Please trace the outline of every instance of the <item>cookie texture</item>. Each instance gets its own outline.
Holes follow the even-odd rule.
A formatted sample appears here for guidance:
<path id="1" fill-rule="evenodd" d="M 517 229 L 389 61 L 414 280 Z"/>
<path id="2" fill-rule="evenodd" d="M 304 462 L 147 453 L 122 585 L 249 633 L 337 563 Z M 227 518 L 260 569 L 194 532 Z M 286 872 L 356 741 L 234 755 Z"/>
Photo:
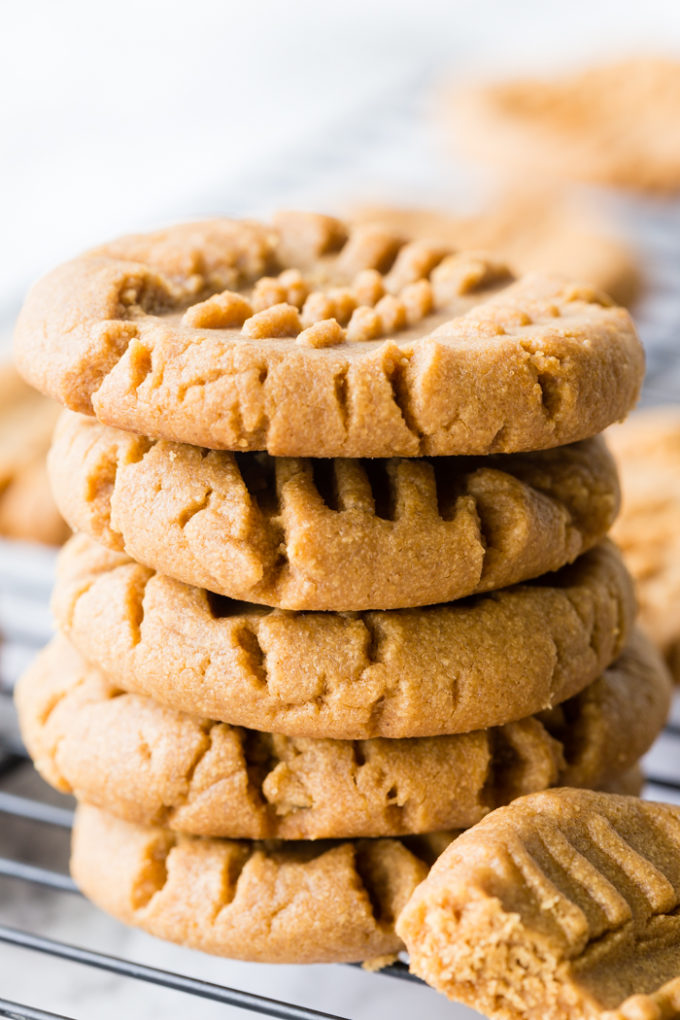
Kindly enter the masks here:
<path id="1" fill-rule="evenodd" d="M 680 407 L 668 406 L 637 412 L 628 423 L 609 429 L 607 438 L 618 461 L 625 492 L 624 512 L 612 532 L 636 581 L 641 623 L 663 651 L 676 681 L 680 684 Z"/>
<path id="2" fill-rule="evenodd" d="M 630 305 L 638 295 L 641 285 L 641 273 L 634 254 L 621 239 L 610 236 L 610 229 L 590 210 L 585 210 L 558 190 L 530 191 L 513 188 L 497 197 L 475 215 L 456 215 L 452 210 L 376 205 L 365 205 L 352 211 L 353 222 L 378 226 L 410 239 L 426 239 L 465 250 L 481 250 L 488 251 L 507 261 L 521 273 L 538 270 L 588 282 L 624 305 Z"/>
<path id="3" fill-rule="evenodd" d="M 430 736 L 480 729 L 521 718 L 564 701 L 596 679 L 620 652 L 630 631 L 635 606 L 631 580 L 613 546 L 605 542 L 556 574 L 484 596 L 426 609 L 355 613 L 300 613 L 233 602 L 167 578 L 78 534 L 61 552 L 53 606 L 59 625 L 87 660 L 101 667 L 116 686 L 134 693 L 146 693 L 169 707 L 250 728 L 291 735 L 347 739 Z"/>
<path id="4" fill-rule="evenodd" d="M 77 886 L 96 904 L 125 923 L 135 925 L 159 937 L 218 955 L 261 962 L 282 963 L 344 962 L 364 961 L 398 952 L 403 947 L 394 930 L 394 921 L 415 888 L 424 878 L 432 861 L 452 837 L 443 833 L 404 840 L 389 839 L 330 842 L 275 843 L 209 839 L 178 835 L 160 827 L 137 826 L 81 804 L 74 823 L 71 868 Z"/>
<path id="5" fill-rule="evenodd" d="M 58 545 L 65 541 L 69 533 L 68 527 L 59 513 L 50 492 L 45 460 L 53 429 L 59 413 L 58 405 L 42 396 L 26 384 L 11 364 L 0 365 L 0 536 Z"/>
<path id="6" fill-rule="evenodd" d="M 664 1018 L 663 1001 L 677 995 L 680 949 L 680 808 L 607 794 L 565 789 L 534 794 L 496 811 L 462 836 L 443 854 L 398 919 L 397 930 L 407 945 L 413 970 L 437 988 L 494 1018 L 565 1020 Z"/>
<path id="7" fill-rule="evenodd" d="M 495 807 L 523 794 L 561 784 L 596 787 L 618 778 L 642 756 L 662 727 L 668 711 L 670 682 L 656 652 L 638 635 L 613 666 L 585 690 L 554 710 L 497 728 L 465 734 L 415 739 L 347 741 L 286 737 L 241 729 L 164 708 L 148 697 L 121 692 L 59 637 L 44 650 L 17 686 L 16 698 L 23 738 L 39 772 L 55 787 L 127 820 L 208 837 L 306 839 L 398 835 L 470 827 Z"/>
<path id="8" fill-rule="evenodd" d="M 677 130 L 677 112 L 680 105 L 680 62 L 669 58 L 639 57 L 568 73 L 551 79 L 522 79 L 455 91 L 450 100 L 455 117 L 458 137 L 473 153 L 508 169 L 525 172 L 530 168 L 534 176 L 549 175 L 557 179 L 571 178 L 651 192 L 670 193 L 680 190 L 680 141 Z"/>
<path id="9" fill-rule="evenodd" d="M 332 610 L 390 609 L 439 603 L 512 584 L 562 567 L 605 536 L 616 514 L 619 498 L 615 464 L 600 438 L 553 450 L 481 459 L 458 458 L 320 461 L 214 451 L 144 438 L 100 425 L 93 419 L 67 412 L 60 422 L 50 457 L 50 471 L 58 504 L 73 527 L 167 575 L 229 597 L 291 609 Z"/>
<path id="10" fill-rule="evenodd" d="M 549 448 L 592 436 L 625 415 L 636 401 L 643 373 L 643 352 L 629 314 L 594 289 L 534 273 L 516 281 L 503 263 L 479 253 L 453 253 L 444 246 L 416 241 L 404 244 L 399 237 L 371 227 L 348 228 L 338 220 L 306 213 L 283 213 L 273 226 L 219 219 L 121 239 L 60 267 L 34 287 L 18 320 L 15 357 L 27 379 L 74 410 L 94 414 L 106 424 L 142 434 L 216 449 L 265 450 L 274 456 L 361 457 L 486 454 Z"/>

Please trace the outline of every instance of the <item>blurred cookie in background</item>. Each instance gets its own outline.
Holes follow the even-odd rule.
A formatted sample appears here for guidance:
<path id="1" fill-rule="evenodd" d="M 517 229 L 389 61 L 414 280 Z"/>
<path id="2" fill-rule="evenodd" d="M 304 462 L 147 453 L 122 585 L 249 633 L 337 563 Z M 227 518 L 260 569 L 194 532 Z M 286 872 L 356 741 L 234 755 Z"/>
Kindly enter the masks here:
<path id="1" fill-rule="evenodd" d="M 680 61 L 667 58 L 644 56 L 574 71 L 552 78 L 525 78 L 450 89 L 445 100 L 445 121 L 462 149 L 499 169 L 537 178 L 572 179 L 653 193 L 668 194 L 680 191 Z"/>
<path id="2" fill-rule="evenodd" d="M 612 530 L 612 536 L 623 550 L 625 560 L 637 583 L 641 623 L 663 651 L 676 681 L 680 683 L 680 406 L 673 405 L 636 412 L 624 424 L 612 426 L 605 434 L 619 465 L 623 494 L 622 511 Z"/>
<path id="3" fill-rule="evenodd" d="M 35 391 L 22 380 L 12 365 L 0 364 L 0 536 L 57 545 L 65 541 L 71 531 L 60 516 L 52 497 L 46 471 L 46 456 L 54 426 L 60 410 L 58 405 Z"/>
<path id="4" fill-rule="evenodd" d="M 466 216 L 448 210 L 380 205 L 357 205 L 351 215 L 355 221 L 373 223 L 409 238 L 425 238 L 465 249 L 481 249 L 500 255 L 516 270 L 523 272 L 536 269 L 588 282 L 607 293 L 619 303 L 630 305 L 639 293 L 641 278 L 634 254 L 624 242 L 607 234 L 607 228 L 598 219 L 564 196 L 548 191 L 533 193 L 522 191 L 506 193 L 498 198 L 483 212 Z"/>

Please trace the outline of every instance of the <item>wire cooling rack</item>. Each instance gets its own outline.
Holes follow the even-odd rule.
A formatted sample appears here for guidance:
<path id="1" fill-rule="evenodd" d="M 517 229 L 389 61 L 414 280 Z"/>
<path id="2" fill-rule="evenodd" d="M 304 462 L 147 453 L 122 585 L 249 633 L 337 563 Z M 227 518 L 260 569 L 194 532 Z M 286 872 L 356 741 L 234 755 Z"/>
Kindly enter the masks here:
<path id="1" fill-rule="evenodd" d="M 18 735 L 11 699 L 15 679 L 49 637 L 52 629 L 48 606 L 53 570 L 53 553 L 30 547 L 0 541 L 0 834 L 16 823 L 31 827 L 32 835 L 17 854 L 0 858 L 0 979 L 2 975 L 2 946 L 58 959 L 69 965 L 89 968 L 122 981 L 139 982 L 186 995 L 186 1016 L 192 1016 L 191 1001 L 199 998 L 250 1013 L 287 1020 L 348 1020 L 344 1017 L 194 977 L 180 971 L 155 967 L 41 934 L 40 930 L 20 929 L 3 923 L 4 882 L 49 891 L 64 897 L 81 896 L 64 867 L 48 867 L 33 861 L 30 851 L 57 832 L 66 836 L 73 820 L 71 807 L 57 805 L 45 786 L 43 794 L 13 792 L 18 778 L 32 770 Z M 342 124 L 331 125 L 327 137 L 317 137 L 268 165 L 276 169 L 257 172 L 229 185 L 229 203 L 217 195 L 192 207 L 193 214 L 226 209 L 233 214 L 292 203 L 313 204 L 319 191 L 308 187 L 310 182 L 326 181 L 325 194 L 332 194 L 334 180 L 356 180 L 355 191 L 359 194 L 366 161 L 381 152 L 383 169 L 395 165 L 392 156 L 422 150 L 422 121 L 417 110 L 428 83 L 426 77 L 405 81 L 396 97 L 394 90 Z M 646 268 L 646 296 L 636 315 L 648 353 L 648 373 L 642 401 L 645 405 L 680 401 L 680 289 L 675 282 L 680 268 L 680 207 L 648 201 L 624 202 L 608 199 L 634 241 Z M 672 718 L 647 762 L 646 797 L 680 803 L 680 700 L 676 697 Z M 3 999 L 0 980 L 0 1016 L 20 1020 L 72 1020 L 76 1019 Z M 399 961 L 380 973 L 415 982 L 404 963 Z M 422 166 L 413 171 L 414 192 L 420 194 L 426 177 Z M 181 218 L 177 210 L 167 218 Z"/>

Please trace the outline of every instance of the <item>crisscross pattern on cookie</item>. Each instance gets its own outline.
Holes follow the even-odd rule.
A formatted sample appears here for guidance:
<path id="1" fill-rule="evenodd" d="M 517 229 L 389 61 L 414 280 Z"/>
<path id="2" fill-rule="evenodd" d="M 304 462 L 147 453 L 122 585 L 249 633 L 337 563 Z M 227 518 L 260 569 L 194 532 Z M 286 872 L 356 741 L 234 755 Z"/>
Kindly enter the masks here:
<path id="1" fill-rule="evenodd" d="M 74 824 L 72 869 L 75 880 L 87 897 L 115 916 L 163 938 L 216 954 L 254 961 L 292 963 L 361 961 L 396 953 L 403 947 L 394 930 L 394 921 L 433 860 L 454 834 L 416 837 L 411 840 L 369 840 L 286 844 L 206 839 L 177 835 L 163 828 L 135 826 L 81 804 Z"/>
<path id="2" fill-rule="evenodd" d="M 86 659 L 100 666 L 117 687 L 151 695 L 161 703 L 213 719 L 289 735 L 359 739 L 370 737 L 435 736 L 500 725 L 563 701 L 592 682 L 620 652 L 632 625 L 634 599 L 631 582 L 616 551 L 608 543 L 597 547 L 557 574 L 475 599 L 421 609 L 352 613 L 298 613 L 234 602 L 164 577 L 77 535 L 62 552 L 53 606 L 60 625 Z"/>
<path id="3" fill-rule="evenodd" d="M 533 454 L 477 459 L 308 460 L 211 451 L 137 436 L 107 428 L 87 417 L 64 414 L 50 458 L 51 475 L 59 504 L 73 527 L 165 574 L 229 597 L 293 609 L 342 610 L 384 609 L 440 603 L 509 585 L 559 568 L 603 538 L 618 508 L 618 485 L 613 461 L 600 438 Z"/>
<path id="4" fill-rule="evenodd" d="M 495 1017 L 596 1018 L 637 995 L 617 1016 L 661 1016 L 652 1000 L 660 988 L 677 975 L 680 953 L 680 816 L 677 808 L 621 797 L 571 790 L 534 794 L 490 815 L 443 857 L 400 919 L 399 930 L 410 948 L 413 968 L 437 987 Z"/>

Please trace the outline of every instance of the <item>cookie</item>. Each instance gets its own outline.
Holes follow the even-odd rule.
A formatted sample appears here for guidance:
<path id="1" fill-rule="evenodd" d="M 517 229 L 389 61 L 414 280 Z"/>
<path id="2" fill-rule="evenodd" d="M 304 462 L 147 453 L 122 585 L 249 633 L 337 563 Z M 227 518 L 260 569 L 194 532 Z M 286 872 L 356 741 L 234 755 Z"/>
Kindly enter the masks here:
<path id="1" fill-rule="evenodd" d="M 609 429 L 607 438 L 618 461 L 625 490 L 625 500 L 622 515 L 612 532 L 636 581 L 642 624 L 663 651 L 676 680 L 680 684 L 680 407 L 669 406 L 637 412 L 629 423 Z"/>
<path id="2" fill-rule="evenodd" d="M 146 439 L 100 425 L 96 420 L 68 412 L 60 422 L 50 457 L 50 471 L 58 504 L 74 528 L 162 573 L 226 596 L 289 609 L 326 610 L 390 609 L 439 603 L 509 585 L 559 568 L 604 537 L 618 509 L 618 484 L 614 462 L 600 438 L 540 453 L 477 459 L 458 458 L 327 461 L 271 458 L 266 454 L 235 454 Z"/>
<path id="3" fill-rule="evenodd" d="M 680 141 L 677 130 L 677 117 L 680 106 L 680 61 L 655 57 L 639 57 L 569 73 L 548 79 L 522 79 L 463 90 L 451 97 L 459 140 L 468 150 L 500 167 L 541 178 L 568 178 L 650 192 L 671 193 L 680 190 Z"/>
<path id="4" fill-rule="evenodd" d="M 452 736 L 390 740 L 345 741 L 281 736 L 239 729 L 165 708 L 145 696 L 122 693 L 59 637 L 42 653 L 18 684 L 16 696 L 23 739 L 39 771 L 54 787 L 130 821 L 203 836 L 258 839 L 302 839 L 392 836 L 471 826 L 497 806 L 523 794 L 565 783 L 594 788 L 622 775 L 645 753 L 666 721 L 670 683 L 655 651 L 638 635 L 609 670 L 582 692 L 552 711 L 497 728 Z"/>
<path id="5" fill-rule="evenodd" d="M 640 291 L 640 271 L 633 253 L 622 240 L 608 235 L 607 225 L 558 192 L 513 189 L 497 197 L 482 211 L 475 215 L 456 215 L 451 210 L 382 206 L 362 206 L 352 212 L 352 221 L 364 224 L 373 224 L 411 239 L 422 238 L 463 249 L 488 251 L 506 260 L 520 272 L 539 270 L 573 279 L 582 279 L 608 294 L 619 303 L 630 305 Z"/>
<path id="6" fill-rule="evenodd" d="M 248 960 L 275 963 L 356 962 L 397 953 L 403 946 L 394 931 L 394 921 L 413 891 L 426 875 L 430 864 L 451 836 L 331 842 L 327 841 L 291 843 L 232 841 L 178 835 L 160 827 L 144 827 L 123 821 L 92 807 L 79 805 L 73 831 L 71 870 L 78 887 L 97 905 L 120 920 L 162 938 L 214 954 Z"/>
<path id="7" fill-rule="evenodd" d="M 629 314 L 594 289 L 535 273 L 515 281 L 505 264 L 479 253 L 452 253 L 445 246 L 402 240 L 374 227 L 348 229 L 339 221 L 307 213 L 284 213 L 273 227 L 223 220 L 184 225 L 151 234 L 123 238 L 62 266 L 36 285 L 25 303 L 16 330 L 16 357 L 27 379 L 71 408 L 126 430 L 215 449 L 264 450 L 275 456 L 348 457 L 471 455 L 544 449 L 590 437 L 626 414 L 636 401 L 644 370 L 642 349 Z"/>
<path id="8" fill-rule="evenodd" d="M 50 492 L 45 463 L 45 458 L 59 410 L 58 405 L 39 394 L 25 383 L 10 364 L 0 365 L 0 536 L 58 545 L 66 540 L 70 531 L 59 513 Z"/>
<path id="9" fill-rule="evenodd" d="M 459 602 L 422 609 L 356 613 L 298 613 L 233 602 L 160 575 L 80 535 L 71 540 L 61 553 L 53 606 L 59 625 L 87 660 L 100 666 L 118 688 L 150 695 L 164 705 L 213 719 L 286 735 L 347 739 L 429 736 L 470 731 L 515 720 L 562 702 L 595 680 L 620 652 L 629 633 L 634 609 L 633 585 L 614 546 L 604 543 L 558 573 L 527 584 Z"/>
<path id="10" fill-rule="evenodd" d="M 680 808 L 607 794 L 564 789 L 531 795 L 495 812 L 462 836 L 442 855 L 399 917 L 397 929 L 409 949 L 412 970 L 444 993 L 500 1020 L 541 1017 L 547 1020 L 624 1020 L 661 1020 L 678 1015 L 659 1008 L 674 990 L 663 987 L 674 979 L 677 993 L 680 953 Z"/>

